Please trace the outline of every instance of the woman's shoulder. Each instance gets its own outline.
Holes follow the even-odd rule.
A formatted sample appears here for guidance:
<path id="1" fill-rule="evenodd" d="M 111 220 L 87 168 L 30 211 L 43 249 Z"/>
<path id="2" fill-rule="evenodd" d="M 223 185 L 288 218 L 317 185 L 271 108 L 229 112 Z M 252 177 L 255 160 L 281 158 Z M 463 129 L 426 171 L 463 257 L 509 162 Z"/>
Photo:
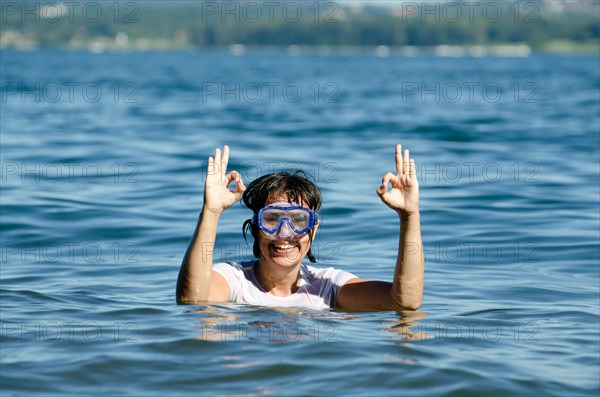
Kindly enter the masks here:
<path id="1" fill-rule="evenodd" d="M 239 269 L 253 267 L 256 261 L 252 260 L 248 260 L 250 261 L 236 261 L 218 262 L 213 264 L 213 267 L 231 267 Z"/>
<path id="2" fill-rule="evenodd" d="M 213 269 L 218 271 L 225 272 L 231 272 L 235 273 L 248 271 L 253 268 L 256 261 L 253 260 L 249 261 L 244 261 L 236 262 L 238 261 L 221 262 L 213 264 Z"/>
<path id="3" fill-rule="evenodd" d="M 338 268 L 330 267 L 317 267 L 303 264 L 302 267 L 303 275 L 303 279 L 310 285 L 323 293 L 331 288 L 334 288 L 336 294 L 342 286 L 346 284 L 350 280 L 357 278 L 357 276 L 347 271 Z"/>
<path id="4" fill-rule="evenodd" d="M 344 270 L 333 267 L 320 267 L 304 264 L 302 264 L 303 271 L 308 275 L 312 276 L 314 278 L 333 278 L 339 275 L 345 273 L 349 273 Z"/>

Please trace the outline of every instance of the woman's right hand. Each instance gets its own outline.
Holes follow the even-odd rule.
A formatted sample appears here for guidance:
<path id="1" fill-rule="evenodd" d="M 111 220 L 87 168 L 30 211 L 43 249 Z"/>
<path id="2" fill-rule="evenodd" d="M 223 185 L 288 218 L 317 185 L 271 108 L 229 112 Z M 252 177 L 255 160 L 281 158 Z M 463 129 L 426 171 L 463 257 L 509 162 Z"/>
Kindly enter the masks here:
<path id="1" fill-rule="evenodd" d="M 225 144 L 222 155 L 219 147 L 215 151 L 215 156 L 208 159 L 208 163 L 204 195 L 204 209 L 214 213 L 219 214 L 233 205 L 241 196 L 246 189 L 241 176 L 237 171 L 226 172 L 229 159 L 229 147 Z M 237 184 L 234 191 L 230 190 L 228 186 L 233 180 Z"/>

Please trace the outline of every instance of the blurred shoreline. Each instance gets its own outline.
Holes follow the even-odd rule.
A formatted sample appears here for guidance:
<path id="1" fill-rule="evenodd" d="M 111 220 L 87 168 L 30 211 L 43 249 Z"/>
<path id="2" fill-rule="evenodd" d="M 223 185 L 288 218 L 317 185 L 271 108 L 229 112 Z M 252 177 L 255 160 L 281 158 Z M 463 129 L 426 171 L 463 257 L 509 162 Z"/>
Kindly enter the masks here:
<path id="1" fill-rule="evenodd" d="M 291 56 L 305 55 L 309 54 L 322 56 L 349 55 L 372 55 L 380 57 L 397 56 L 411 57 L 422 56 L 455 57 L 526 57 L 536 53 L 549 54 L 564 54 L 573 55 L 598 54 L 600 50 L 600 43 L 593 42 L 581 43 L 563 40 L 550 42 L 539 48 L 531 48 L 528 44 L 501 43 L 490 45 L 459 45 L 415 46 L 318 46 L 290 45 L 286 46 L 264 45 L 259 46 L 253 45 L 234 44 L 230 45 L 200 47 L 192 45 L 179 45 L 161 40 L 144 40 L 140 43 L 125 46 L 119 45 L 114 41 L 106 40 L 93 41 L 89 43 L 80 43 L 76 45 L 48 46 L 42 46 L 30 41 L 22 41 L 1 42 L 0 50 L 26 51 L 52 50 L 69 51 L 80 51 L 93 53 L 116 52 L 193 52 L 216 51 L 229 52 L 233 55 L 242 56 L 247 53 L 264 52 L 273 52 L 286 53 Z"/>
<path id="2" fill-rule="evenodd" d="M 239 55 L 250 49 L 261 48 L 284 50 L 293 55 L 301 52 L 334 53 L 375 52 L 378 56 L 430 54 L 445 56 L 526 56 L 533 52 L 566 53 L 600 53 L 600 3 L 582 0 L 564 1 L 550 1 L 422 2 L 398 2 L 388 7 L 370 7 L 360 3 L 323 1 L 306 2 L 285 0 L 272 2 L 236 1 L 173 1 L 167 5 L 160 2 L 87 2 L 29 3 L 7 2 L 1 8 L 0 49 L 32 50 L 38 48 L 62 48 L 95 52 L 176 50 L 195 51 L 213 48 L 226 48 Z"/>

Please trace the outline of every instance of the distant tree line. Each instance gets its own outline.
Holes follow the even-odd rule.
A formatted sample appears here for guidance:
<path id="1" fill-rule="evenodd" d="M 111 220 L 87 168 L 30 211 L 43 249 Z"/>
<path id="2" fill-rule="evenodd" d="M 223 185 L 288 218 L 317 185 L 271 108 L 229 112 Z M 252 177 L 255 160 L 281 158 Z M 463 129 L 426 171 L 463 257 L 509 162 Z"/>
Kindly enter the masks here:
<path id="1" fill-rule="evenodd" d="M 30 3 L 27 9 L 24 2 L 3 2 L 0 16 L 2 33 L 13 31 L 43 46 L 64 46 L 77 42 L 84 43 L 100 38 L 114 39 L 119 33 L 124 33 L 129 43 L 139 39 L 162 40 L 173 45 L 207 47 L 240 44 L 252 46 L 284 46 L 293 44 L 315 46 L 379 46 L 489 45 L 499 43 L 524 43 L 536 48 L 549 41 L 564 40 L 581 43 L 599 42 L 600 38 L 599 16 L 594 8 L 587 12 L 571 13 L 547 12 L 541 2 L 496 2 L 494 7 L 473 9 L 474 2 L 444 4 L 439 2 L 424 8 L 422 2 L 406 3 L 395 8 L 370 7 L 358 9 L 329 2 L 248 2 L 209 2 L 195 2 L 188 1 L 165 6 L 158 2 L 115 2 L 77 3 L 78 7 L 56 6 L 60 3 Z"/>

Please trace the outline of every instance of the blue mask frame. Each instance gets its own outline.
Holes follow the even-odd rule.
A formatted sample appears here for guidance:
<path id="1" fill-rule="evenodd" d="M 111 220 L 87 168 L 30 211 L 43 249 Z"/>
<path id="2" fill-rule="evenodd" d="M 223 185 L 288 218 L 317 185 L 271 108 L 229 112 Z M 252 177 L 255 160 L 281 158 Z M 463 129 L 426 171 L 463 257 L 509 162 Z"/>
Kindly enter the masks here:
<path id="1" fill-rule="evenodd" d="M 270 205 L 262 208 L 255 214 L 252 220 L 253 224 L 257 225 L 260 229 L 269 234 L 275 234 L 281 227 L 284 221 L 286 221 L 292 230 L 297 234 L 303 234 L 313 229 L 319 220 L 318 214 L 306 207 L 295 205 L 284 206 L 280 205 Z M 309 215 L 309 223 L 307 227 L 302 229 L 297 229 L 290 218 L 286 217 L 282 217 L 274 228 L 267 228 L 262 222 L 262 216 L 264 212 L 271 209 L 286 211 L 300 209 L 305 210 Z"/>

